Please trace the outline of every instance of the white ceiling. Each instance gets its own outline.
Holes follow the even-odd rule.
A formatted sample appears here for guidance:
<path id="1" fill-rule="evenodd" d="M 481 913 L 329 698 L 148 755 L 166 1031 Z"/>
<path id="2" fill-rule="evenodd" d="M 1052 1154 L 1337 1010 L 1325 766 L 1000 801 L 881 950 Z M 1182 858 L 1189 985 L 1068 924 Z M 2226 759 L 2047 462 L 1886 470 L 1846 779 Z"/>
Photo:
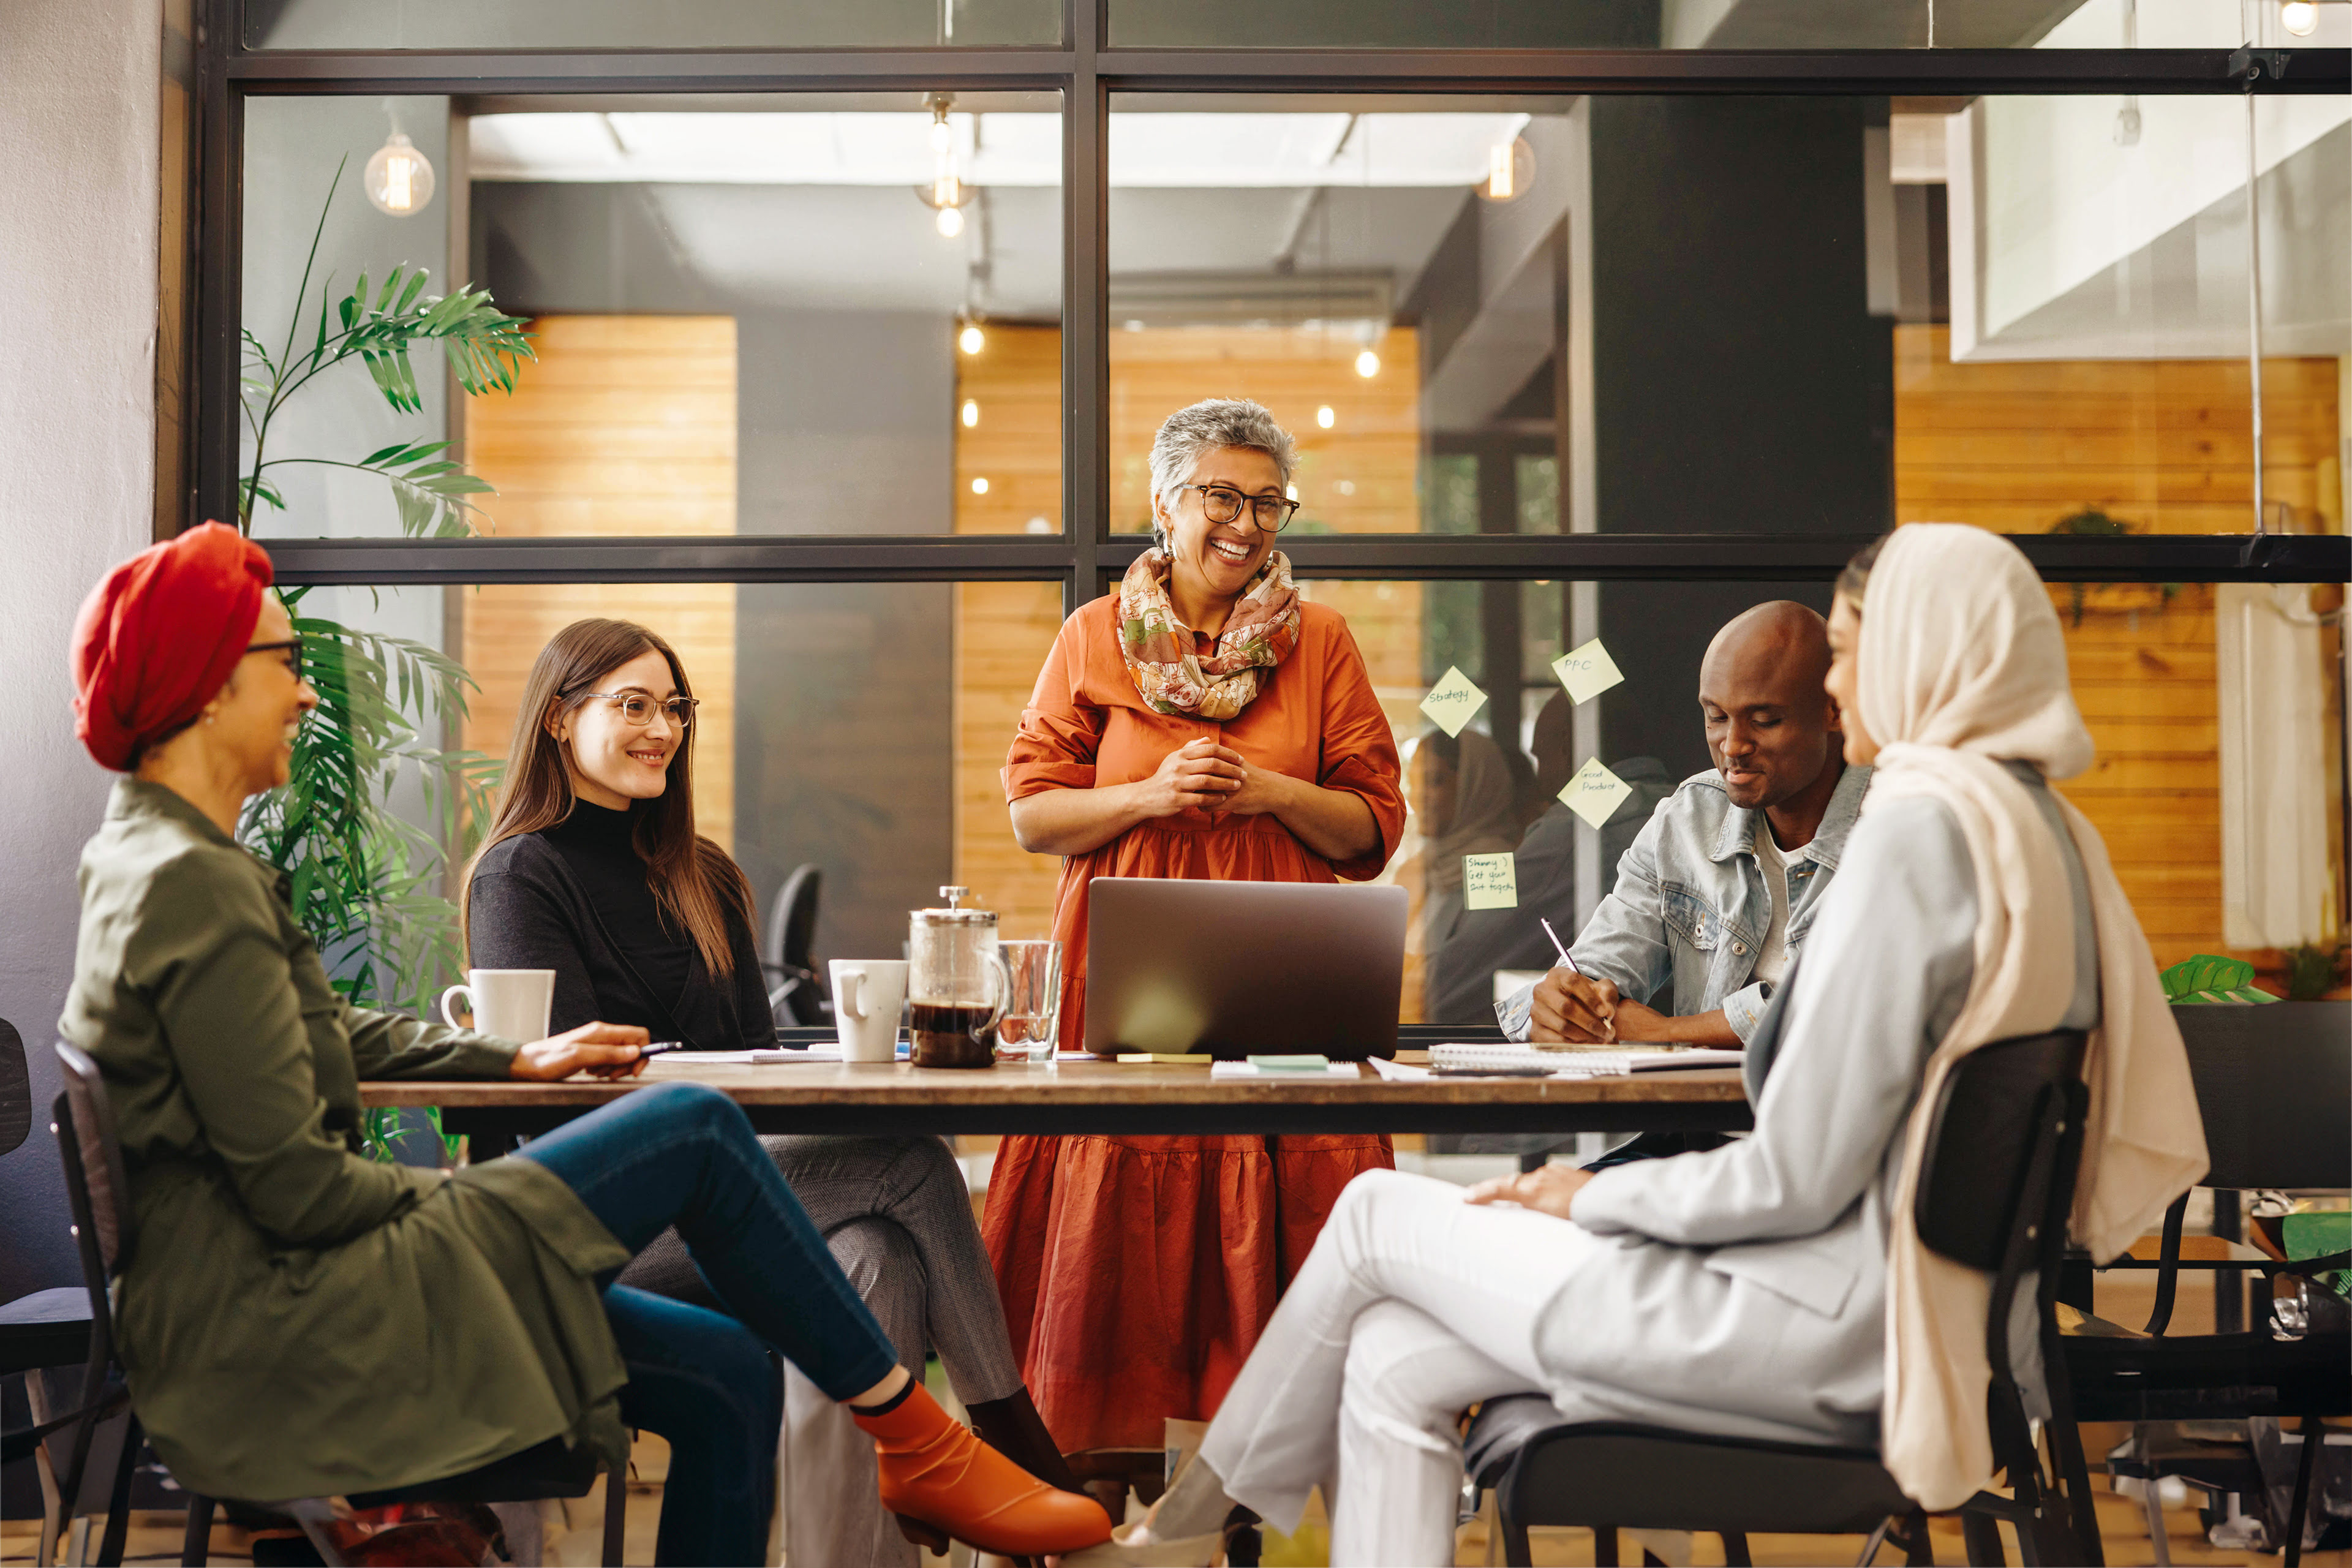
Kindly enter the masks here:
<path id="1" fill-rule="evenodd" d="M 481 180 L 719 184 L 908 186 L 929 183 L 938 170 L 929 115 L 902 112 L 573 112 L 485 114 L 471 120 L 471 175 Z M 1113 114 L 1109 132 L 1109 184 L 1124 188 L 1469 187 L 1486 178 L 1493 149 L 1517 136 L 1528 117 L 1516 113 L 1192 113 Z M 950 114 L 957 173 L 980 186 L 1054 187 L 1061 179 L 1060 120 L 1051 113 Z"/>

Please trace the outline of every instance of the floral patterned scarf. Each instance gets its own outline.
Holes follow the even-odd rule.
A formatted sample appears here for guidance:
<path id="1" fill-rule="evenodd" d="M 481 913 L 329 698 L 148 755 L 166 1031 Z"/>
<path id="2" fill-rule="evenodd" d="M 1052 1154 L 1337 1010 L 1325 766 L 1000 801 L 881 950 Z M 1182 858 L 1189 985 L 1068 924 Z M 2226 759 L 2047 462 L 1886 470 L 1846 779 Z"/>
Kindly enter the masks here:
<path id="1" fill-rule="evenodd" d="M 1119 590 L 1120 642 L 1126 665 L 1145 704 L 1158 713 L 1218 721 L 1232 720 L 1260 693 L 1267 671 L 1286 658 L 1298 643 L 1301 616 L 1287 560 L 1279 551 L 1273 552 L 1236 601 L 1209 658 L 1200 657 L 1174 612 L 1166 588 L 1171 562 L 1166 552 L 1156 548 L 1142 554 L 1126 573 Z"/>

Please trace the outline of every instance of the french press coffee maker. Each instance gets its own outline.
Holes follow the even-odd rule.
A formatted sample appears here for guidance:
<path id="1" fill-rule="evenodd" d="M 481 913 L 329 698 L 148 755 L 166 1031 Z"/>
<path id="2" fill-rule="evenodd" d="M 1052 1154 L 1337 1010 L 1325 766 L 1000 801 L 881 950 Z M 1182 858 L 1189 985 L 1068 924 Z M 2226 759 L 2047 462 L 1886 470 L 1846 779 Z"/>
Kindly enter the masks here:
<path id="1" fill-rule="evenodd" d="M 912 911 L 910 918 L 908 991 L 914 1066 L 932 1068 L 989 1068 L 994 1064 L 998 1027 L 1011 987 L 1009 976 L 998 949 L 998 916 L 994 911 L 960 907 L 970 889 L 951 886 L 940 889 L 948 907 Z"/>

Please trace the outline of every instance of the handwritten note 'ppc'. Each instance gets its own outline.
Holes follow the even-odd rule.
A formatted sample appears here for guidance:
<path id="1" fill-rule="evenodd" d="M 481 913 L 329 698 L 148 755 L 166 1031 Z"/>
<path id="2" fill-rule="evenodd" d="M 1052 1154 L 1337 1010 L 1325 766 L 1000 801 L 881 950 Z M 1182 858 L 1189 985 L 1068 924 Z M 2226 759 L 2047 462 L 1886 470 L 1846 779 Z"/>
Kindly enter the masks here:
<path id="1" fill-rule="evenodd" d="M 1595 758 L 1589 759 L 1560 791 L 1558 797 L 1590 826 L 1597 830 L 1606 822 L 1621 801 L 1631 793 L 1631 787 Z"/>
<path id="2" fill-rule="evenodd" d="M 1444 676 L 1429 692 L 1421 705 L 1422 711 L 1449 736 L 1457 736 L 1487 700 L 1486 695 L 1457 668 L 1450 666 Z"/>
<path id="3" fill-rule="evenodd" d="M 1592 639 L 1556 659 L 1551 668 L 1575 703 L 1580 706 L 1622 681 L 1623 677 L 1599 638 Z"/>
<path id="4" fill-rule="evenodd" d="M 1507 853 L 1464 856 L 1464 903 L 1466 910 L 1517 908 L 1515 855 Z"/>

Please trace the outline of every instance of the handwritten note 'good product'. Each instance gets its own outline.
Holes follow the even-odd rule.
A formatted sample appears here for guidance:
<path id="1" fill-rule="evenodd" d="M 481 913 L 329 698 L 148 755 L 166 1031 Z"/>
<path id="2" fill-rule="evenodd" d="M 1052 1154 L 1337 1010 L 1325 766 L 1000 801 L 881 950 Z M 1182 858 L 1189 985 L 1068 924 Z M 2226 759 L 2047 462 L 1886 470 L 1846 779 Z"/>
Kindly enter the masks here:
<path id="1" fill-rule="evenodd" d="M 1449 736 L 1457 736 L 1487 700 L 1486 695 L 1456 668 L 1450 666 L 1444 676 L 1429 692 L 1421 705 L 1422 711 Z"/>
<path id="2" fill-rule="evenodd" d="M 1591 826 L 1597 829 L 1606 822 L 1620 802 L 1631 792 L 1631 787 L 1595 758 L 1588 760 L 1561 790 L 1558 797 Z"/>
<path id="3" fill-rule="evenodd" d="M 1600 640 L 1596 637 L 1554 660 L 1552 669 L 1576 704 L 1580 705 L 1622 681 L 1623 676 Z"/>
<path id="4" fill-rule="evenodd" d="M 1464 856 L 1464 903 L 1468 910 L 1517 908 L 1515 856 L 1511 853 Z"/>

